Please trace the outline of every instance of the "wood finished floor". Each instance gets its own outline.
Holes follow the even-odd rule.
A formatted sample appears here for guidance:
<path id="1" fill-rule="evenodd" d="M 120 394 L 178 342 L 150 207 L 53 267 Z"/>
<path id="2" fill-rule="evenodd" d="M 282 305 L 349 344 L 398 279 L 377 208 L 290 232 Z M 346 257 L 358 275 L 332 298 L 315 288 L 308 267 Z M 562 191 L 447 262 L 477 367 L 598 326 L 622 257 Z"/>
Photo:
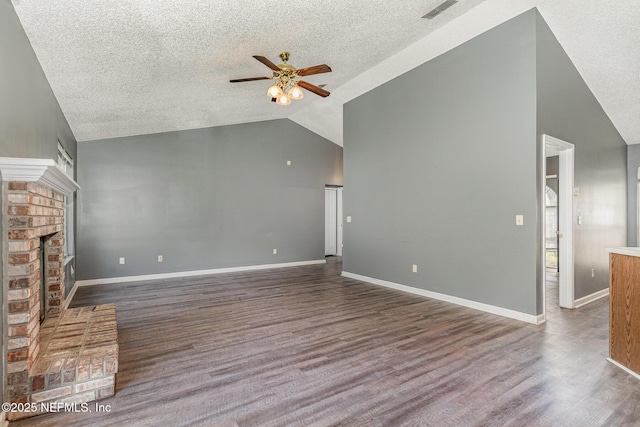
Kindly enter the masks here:
<path id="1" fill-rule="evenodd" d="M 78 290 L 71 306 L 116 303 L 119 329 L 120 363 L 115 396 L 100 402 L 113 408 L 110 413 L 56 413 L 11 423 L 10 427 L 35 426 L 332 426 L 640 426 L 640 382 L 604 360 L 608 351 L 608 297 L 573 311 L 549 308 L 551 321 L 537 326 L 340 277 L 340 260 L 329 258 L 329 264 L 192 278 L 85 287 Z"/>

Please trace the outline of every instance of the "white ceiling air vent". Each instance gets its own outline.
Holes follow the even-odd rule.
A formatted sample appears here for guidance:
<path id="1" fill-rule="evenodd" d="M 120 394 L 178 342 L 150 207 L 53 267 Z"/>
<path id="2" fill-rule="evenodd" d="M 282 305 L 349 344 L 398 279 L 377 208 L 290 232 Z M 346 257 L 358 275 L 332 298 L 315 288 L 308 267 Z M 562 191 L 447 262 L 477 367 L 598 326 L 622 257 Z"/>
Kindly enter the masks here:
<path id="1" fill-rule="evenodd" d="M 445 2 L 436 7 L 432 10 L 423 16 L 421 18 L 432 19 L 444 11 L 458 2 L 457 0 L 446 0 Z"/>

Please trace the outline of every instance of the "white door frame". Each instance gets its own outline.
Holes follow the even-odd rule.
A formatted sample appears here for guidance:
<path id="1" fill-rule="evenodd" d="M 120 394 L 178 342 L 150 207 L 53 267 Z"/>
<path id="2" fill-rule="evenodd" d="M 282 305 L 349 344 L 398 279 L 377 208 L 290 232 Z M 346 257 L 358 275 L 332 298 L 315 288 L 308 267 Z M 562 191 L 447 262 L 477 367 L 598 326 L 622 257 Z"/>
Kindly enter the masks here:
<path id="1" fill-rule="evenodd" d="M 337 197 L 337 250 L 337 256 L 343 256 L 343 187 L 338 187 L 336 191 Z"/>
<path id="2" fill-rule="evenodd" d="M 543 160 L 542 165 L 541 201 L 542 259 L 541 265 L 543 282 L 543 312 L 546 319 L 546 294 L 545 289 L 546 263 L 545 238 L 546 234 L 544 192 L 546 188 L 546 156 L 559 155 L 558 202 L 558 230 L 560 234 L 558 253 L 559 261 L 559 304 L 561 308 L 575 308 L 574 275 L 573 206 L 574 190 L 574 145 L 565 141 L 543 134 L 542 141 Z"/>
<path id="3" fill-rule="evenodd" d="M 637 171 L 636 192 L 637 190 L 636 197 L 637 195 L 636 204 L 636 225 L 637 229 L 636 232 L 637 236 L 636 246 L 640 246 L 640 167 L 638 167 Z"/>
<path id="4" fill-rule="evenodd" d="M 337 192 L 335 188 L 325 188 L 325 256 L 332 256 L 337 254 Z"/>

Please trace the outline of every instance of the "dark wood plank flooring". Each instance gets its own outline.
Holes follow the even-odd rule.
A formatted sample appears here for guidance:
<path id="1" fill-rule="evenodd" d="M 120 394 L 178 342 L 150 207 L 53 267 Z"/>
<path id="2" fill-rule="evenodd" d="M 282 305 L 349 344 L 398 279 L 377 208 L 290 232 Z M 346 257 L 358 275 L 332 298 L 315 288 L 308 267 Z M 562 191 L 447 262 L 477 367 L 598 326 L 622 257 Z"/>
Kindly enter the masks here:
<path id="1" fill-rule="evenodd" d="M 100 402 L 113 408 L 109 413 L 56 413 L 12 423 L 10 427 L 35 426 L 330 426 L 640 426 L 640 381 L 608 363 L 608 297 L 576 310 L 549 309 L 552 314 L 548 323 L 537 326 L 340 277 L 340 259 L 328 258 L 329 264 L 189 278 L 79 288 L 71 306 L 117 303 L 121 362 L 115 396 Z"/>

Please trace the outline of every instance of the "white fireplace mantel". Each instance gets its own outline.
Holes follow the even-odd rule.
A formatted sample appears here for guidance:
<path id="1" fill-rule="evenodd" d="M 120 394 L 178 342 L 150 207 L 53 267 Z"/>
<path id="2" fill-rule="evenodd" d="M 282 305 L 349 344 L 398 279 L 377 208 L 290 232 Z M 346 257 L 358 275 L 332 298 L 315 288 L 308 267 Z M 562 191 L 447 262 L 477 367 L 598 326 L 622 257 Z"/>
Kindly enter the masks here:
<path id="1" fill-rule="evenodd" d="M 28 182 L 37 182 L 67 196 L 72 196 L 74 192 L 81 187 L 72 179 L 58 166 L 54 160 L 50 159 L 22 158 L 0 157 L 0 181 L 9 182 L 13 181 Z"/>

